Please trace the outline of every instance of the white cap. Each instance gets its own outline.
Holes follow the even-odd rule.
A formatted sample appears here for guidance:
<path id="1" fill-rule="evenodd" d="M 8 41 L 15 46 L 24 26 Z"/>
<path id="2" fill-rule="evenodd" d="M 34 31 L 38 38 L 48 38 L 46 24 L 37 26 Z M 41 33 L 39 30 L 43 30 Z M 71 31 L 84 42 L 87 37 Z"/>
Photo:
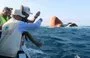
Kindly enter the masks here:
<path id="1" fill-rule="evenodd" d="M 18 15 L 22 17 L 26 17 L 22 14 L 21 10 L 15 9 L 17 10 L 14 10 L 12 14 L 14 15 Z"/>
<path id="2" fill-rule="evenodd" d="M 29 15 L 29 14 L 33 14 L 30 12 L 30 8 L 25 6 L 23 6 L 22 5 L 21 10 L 25 12 Z"/>

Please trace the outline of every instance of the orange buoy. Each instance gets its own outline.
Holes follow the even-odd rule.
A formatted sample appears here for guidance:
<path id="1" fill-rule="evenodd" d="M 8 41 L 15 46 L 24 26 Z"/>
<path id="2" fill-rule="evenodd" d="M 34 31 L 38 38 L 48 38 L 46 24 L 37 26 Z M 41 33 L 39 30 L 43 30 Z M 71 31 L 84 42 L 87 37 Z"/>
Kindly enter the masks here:
<path id="1" fill-rule="evenodd" d="M 54 16 L 53 15 L 50 19 L 50 27 L 61 27 L 63 23 L 62 22 L 58 17 Z"/>

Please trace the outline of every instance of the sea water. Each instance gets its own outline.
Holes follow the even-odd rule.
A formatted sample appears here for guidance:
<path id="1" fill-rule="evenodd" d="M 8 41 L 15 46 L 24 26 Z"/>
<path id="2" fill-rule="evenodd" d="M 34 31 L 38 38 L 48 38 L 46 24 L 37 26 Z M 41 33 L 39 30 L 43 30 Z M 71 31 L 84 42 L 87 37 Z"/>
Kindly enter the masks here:
<path id="1" fill-rule="evenodd" d="M 71 27 L 59 28 L 55 28 L 41 27 L 41 28 L 37 30 L 31 31 L 30 32 L 36 40 L 37 40 L 43 43 L 42 47 L 41 48 L 37 48 L 31 41 L 31 43 L 29 42 L 27 43 L 27 47 L 31 49 L 29 50 L 33 50 L 31 51 L 30 52 L 30 56 L 33 58 L 90 58 L 90 27 L 77 27 L 69 28 Z M 34 50 L 34 54 L 33 52 Z"/>

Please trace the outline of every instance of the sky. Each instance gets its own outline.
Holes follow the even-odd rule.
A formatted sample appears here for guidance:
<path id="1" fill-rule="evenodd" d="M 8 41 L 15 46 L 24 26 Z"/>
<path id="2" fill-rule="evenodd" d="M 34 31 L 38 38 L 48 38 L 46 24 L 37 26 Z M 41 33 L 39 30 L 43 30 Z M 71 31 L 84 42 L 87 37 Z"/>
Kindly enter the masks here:
<path id="1" fill-rule="evenodd" d="M 32 18 L 35 14 L 37 11 L 41 11 L 41 14 L 38 19 L 41 18 L 43 18 L 43 21 L 42 26 L 49 26 L 50 21 L 50 17 L 55 16 L 56 16 L 61 20 L 63 20 L 61 21 L 65 24 L 69 22 L 73 22 L 79 25 L 80 26 L 90 26 L 90 22 L 89 24 L 90 20 L 90 0 L 1 0 L 0 3 L 0 9 L 4 9 L 2 8 L 6 6 L 11 7 L 15 9 L 19 9 L 21 5 L 27 6 L 31 8 L 30 9 L 33 14 L 32 16 L 31 14 L 29 18 Z"/>

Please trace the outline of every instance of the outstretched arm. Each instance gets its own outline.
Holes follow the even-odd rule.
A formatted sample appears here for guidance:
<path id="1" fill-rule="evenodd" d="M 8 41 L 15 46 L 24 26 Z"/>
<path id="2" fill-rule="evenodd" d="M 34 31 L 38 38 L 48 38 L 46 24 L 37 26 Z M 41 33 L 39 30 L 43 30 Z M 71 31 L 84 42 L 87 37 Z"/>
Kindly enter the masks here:
<path id="1" fill-rule="evenodd" d="M 40 11 L 38 11 L 32 19 L 33 20 L 28 20 L 29 23 L 33 23 L 38 17 L 39 15 L 40 17 Z"/>
<path id="2" fill-rule="evenodd" d="M 39 20 L 34 23 L 26 23 L 22 22 L 20 25 L 22 26 L 20 28 L 24 30 L 27 30 L 36 29 L 40 27 L 42 21 L 41 17 Z"/>
<path id="3" fill-rule="evenodd" d="M 33 42 L 37 47 L 41 47 L 42 45 L 42 44 L 34 39 L 31 34 L 27 32 L 23 32 L 23 37 L 25 34 L 25 38 L 29 37 L 28 38 L 31 42 L 32 40 L 32 44 Z"/>

